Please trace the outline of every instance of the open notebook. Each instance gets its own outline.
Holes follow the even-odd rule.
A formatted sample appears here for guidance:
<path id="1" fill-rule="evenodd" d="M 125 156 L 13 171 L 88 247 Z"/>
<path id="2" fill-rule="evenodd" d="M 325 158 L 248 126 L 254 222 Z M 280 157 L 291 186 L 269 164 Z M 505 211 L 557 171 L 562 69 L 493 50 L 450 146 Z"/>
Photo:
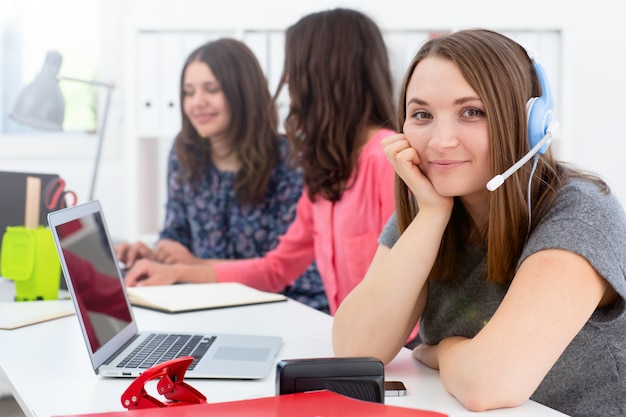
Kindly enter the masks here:
<path id="1" fill-rule="evenodd" d="M 260 291 L 239 283 L 226 283 L 184 284 L 137 287 L 129 287 L 127 290 L 131 304 L 170 313 L 184 312 L 197 310 L 221 308 L 282 301 L 286 301 L 286 296 L 280 294 Z"/>
<path id="2" fill-rule="evenodd" d="M 80 205 L 49 213 L 48 219 L 64 274 L 70 291 L 87 349 L 94 371 L 99 375 L 115 377 L 136 377 L 150 367 L 179 356 L 193 356 L 194 360 L 186 372 L 187 378 L 208 378 L 253 379 L 267 377 L 275 366 L 275 357 L 282 344 L 282 338 L 268 335 L 220 334 L 206 332 L 190 333 L 177 331 L 163 332 L 154 332 L 139 331 L 117 262 L 100 203 L 95 200 Z M 202 327 L 210 327 L 210 322 L 206 322 Z M 153 353 L 143 351 L 147 346 Z"/>

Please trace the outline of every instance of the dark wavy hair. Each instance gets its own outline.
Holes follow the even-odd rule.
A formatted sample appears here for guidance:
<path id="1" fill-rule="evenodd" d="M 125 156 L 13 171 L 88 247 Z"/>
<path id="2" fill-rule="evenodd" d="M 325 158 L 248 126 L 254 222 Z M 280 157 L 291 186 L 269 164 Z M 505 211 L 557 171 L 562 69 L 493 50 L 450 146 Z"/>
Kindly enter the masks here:
<path id="1" fill-rule="evenodd" d="M 541 97 L 541 86 L 532 61 L 525 49 L 510 38 L 493 31 L 482 29 L 470 29 L 439 36 L 425 43 L 417 53 L 406 72 L 398 103 L 397 124 L 402 127 L 406 118 L 406 89 L 415 69 L 421 61 L 429 57 L 446 59 L 456 64 L 466 81 L 477 93 L 485 105 L 490 139 L 491 175 L 505 171 L 530 150 L 526 110 L 526 103 L 532 97 Z M 558 161 L 553 156 L 552 147 L 540 158 L 531 182 L 532 222 L 529 226 L 530 217 L 526 194 L 532 164 L 527 164 L 507 179 L 507 183 L 489 195 L 489 214 L 488 227 L 481 239 L 487 242 L 487 278 L 490 283 L 505 283 L 512 279 L 527 238 L 548 211 L 559 189 L 571 178 L 576 177 L 590 179 L 608 193 L 608 187 L 601 179 Z M 460 247 L 476 227 L 459 200 L 455 198 L 451 219 L 446 229 L 430 278 L 451 278 L 458 263 L 457 257 Z M 396 174 L 396 208 L 400 232 L 405 230 L 419 209 L 403 181 Z"/>
<path id="2" fill-rule="evenodd" d="M 393 85 L 387 49 L 380 29 L 372 19 L 355 10 L 339 8 L 307 15 L 287 29 L 284 70 L 275 99 L 284 85 L 288 85 L 290 104 L 285 123 L 285 130 L 290 142 L 293 155 L 303 170 L 308 195 L 313 201 L 317 194 L 330 201 L 336 201 L 340 199 L 344 190 L 351 186 L 347 183 L 356 168 L 359 151 L 364 142 L 367 126 L 374 125 L 393 128 L 394 101 L 393 96 Z"/>
<path id="3" fill-rule="evenodd" d="M 241 166 L 236 175 L 235 184 L 237 198 L 243 204 L 255 205 L 261 202 L 265 195 L 272 171 L 278 157 L 278 116 L 261 67 L 255 55 L 243 42 L 229 38 L 222 38 L 202 45 L 189 55 L 184 65 L 180 81 L 180 92 L 182 123 L 182 128 L 175 140 L 175 148 L 185 179 L 194 183 L 199 183 L 211 165 L 211 143 L 205 138 L 201 138 L 182 109 L 184 97 L 183 85 L 185 69 L 193 62 L 202 62 L 208 65 L 220 84 L 231 111 L 231 118 L 227 132 L 233 142 L 233 150 L 237 153 Z"/>

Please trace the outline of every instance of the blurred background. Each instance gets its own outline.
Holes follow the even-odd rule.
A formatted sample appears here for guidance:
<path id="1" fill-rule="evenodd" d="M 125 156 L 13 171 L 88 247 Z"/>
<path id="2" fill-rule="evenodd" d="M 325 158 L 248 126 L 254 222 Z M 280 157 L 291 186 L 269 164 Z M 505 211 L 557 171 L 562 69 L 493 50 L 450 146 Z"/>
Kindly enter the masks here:
<path id="1" fill-rule="evenodd" d="M 470 27 L 484 27 L 504 32 L 536 52 L 550 75 L 561 132 L 553 144 L 558 156 L 604 176 L 622 202 L 626 203 L 626 181 L 622 167 L 626 127 L 624 120 L 626 89 L 623 61 L 626 51 L 618 2 L 567 0 L 508 2 L 493 0 L 420 2 L 401 0 L 373 1 L 369 0 L 300 2 L 237 0 L 225 2 L 198 0 L 3 0 L 0 4 L 0 171 L 21 171 L 60 174 L 69 188 L 77 192 L 79 203 L 89 199 L 90 185 L 100 130 L 105 123 L 101 161 L 93 197 L 102 201 L 113 238 L 153 242 L 163 221 L 166 185 L 165 172 L 166 157 L 180 122 L 178 86 L 183 62 L 190 50 L 211 39 L 228 35 L 246 41 L 263 64 L 272 92 L 282 69 L 284 29 L 310 12 L 342 6 L 358 9 L 372 17 L 383 29 L 391 53 L 392 67 L 398 84 L 411 57 L 425 39 L 438 33 Z M 65 81 L 59 83 L 67 106 L 62 131 L 43 131 L 23 126 L 8 117 L 23 87 L 37 76 L 49 50 L 56 50 L 63 56 L 58 75 L 114 84 L 112 91 L 95 85 Z M 111 92 L 108 117 L 103 121 L 107 93 Z M 280 102 L 283 112 L 287 101 Z"/>

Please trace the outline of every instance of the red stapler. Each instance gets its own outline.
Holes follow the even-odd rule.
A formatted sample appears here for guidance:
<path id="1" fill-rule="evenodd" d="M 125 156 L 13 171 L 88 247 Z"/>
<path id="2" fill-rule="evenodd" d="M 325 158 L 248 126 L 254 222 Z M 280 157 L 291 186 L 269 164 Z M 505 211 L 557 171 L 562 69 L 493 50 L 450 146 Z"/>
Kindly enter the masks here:
<path id="1" fill-rule="evenodd" d="M 123 406 L 128 409 L 137 409 L 178 406 L 185 405 L 206 403 L 206 397 L 200 392 L 183 381 L 185 372 L 194 359 L 191 355 L 179 358 L 173 359 L 148 369 L 135 379 L 122 395 L 121 400 Z M 157 384 L 157 392 L 165 397 L 169 401 L 163 402 L 148 394 L 145 388 L 147 382 L 157 378 L 161 378 Z"/>

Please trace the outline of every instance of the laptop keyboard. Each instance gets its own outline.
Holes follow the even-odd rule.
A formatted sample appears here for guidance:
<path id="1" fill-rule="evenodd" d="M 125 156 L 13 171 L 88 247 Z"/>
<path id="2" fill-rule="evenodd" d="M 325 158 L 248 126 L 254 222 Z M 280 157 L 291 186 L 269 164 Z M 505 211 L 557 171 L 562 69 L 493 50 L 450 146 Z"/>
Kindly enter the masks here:
<path id="1" fill-rule="evenodd" d="M 117 365 L 118 368 L 135 368 L 146 369 L 161 363 L 178 357 L 187 356 L 191 356 L 195 359 L 188 368 L 189 370 L 193 369 L 215 340 L 215 336 L 209 337 L 198 335 L 172 334 L 150 334 L 145 340 Z"/>

